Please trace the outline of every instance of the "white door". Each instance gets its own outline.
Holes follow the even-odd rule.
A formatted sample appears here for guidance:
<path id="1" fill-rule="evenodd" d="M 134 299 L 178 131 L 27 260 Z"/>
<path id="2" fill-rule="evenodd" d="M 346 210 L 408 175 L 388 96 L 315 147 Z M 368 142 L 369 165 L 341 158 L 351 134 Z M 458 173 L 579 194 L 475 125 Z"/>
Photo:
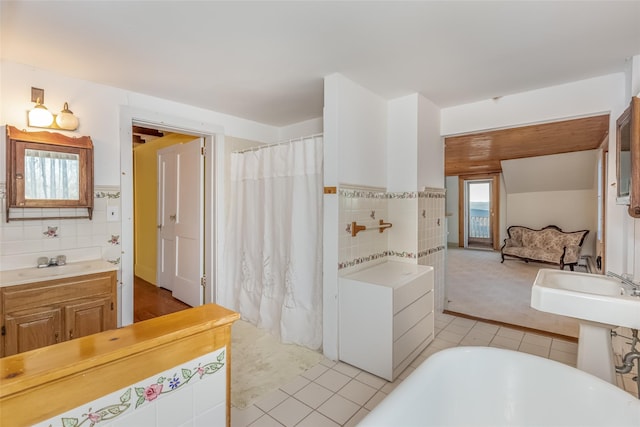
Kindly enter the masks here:
<path id="1" fill-rule="evenodd" d="M 203 156 L 201 155 L 202 139 L 197 139 L 188 143 L 173 146 L 168 149 L 158 151 L 159 166 L 164 159 L 165 168 L 159 167 L 159 187 L 164 193 L 159 198 L 159 216 L 161 220 L 159 231 L 158 258 L 162 260 L 158 267 L 158 283 L 162 286 L 159 275 L 171 281 L 170 287 L 164 286 L 172 291 L 174 297 L 192 306 L 203 305 L 203 294 L 201 280 L 203 273 L 203 195 L 202 184 Z"/>
<path id="2" fill-rule="evenodd" d="M 176 199 L 177 192 L 176 167 L 176 150 L 174 146 L 158 150 L 157 156 L 158 162 L 158 192 L 157 225 L 158 229 L 157 244 L 157 285 L 173 292 L 173 280 L 175 269 L 175 225 L 174 216 L 177 204 Z"/>

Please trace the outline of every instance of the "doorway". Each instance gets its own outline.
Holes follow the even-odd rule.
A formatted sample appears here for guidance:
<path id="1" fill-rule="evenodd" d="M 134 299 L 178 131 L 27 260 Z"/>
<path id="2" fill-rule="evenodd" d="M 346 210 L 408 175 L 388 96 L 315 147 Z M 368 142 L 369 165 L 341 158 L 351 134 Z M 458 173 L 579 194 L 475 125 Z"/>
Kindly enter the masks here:
<path id="1" fill-rule="evenodd" d="M 498 214 L 499 194 L 499 174 L 489 174 L 487 175 L 459 177 L 459 246 L 471 249 L 478 249 L 497 250 L 499 242 L 499 218 Z"/>
<path id="2" fill-rule="evenodd" d="M 221 255 L 216 249 L 216 241 L 224 239 L 223 230 L 224 219 L 218 206 L 223 206 L 224 192 L 224 169 L 219 161 L 224 158 L 224 128 L 217 124 L 201 120 L 194 120 L 186 117 L 123 105 L 119 107 L 120 170 L 121 174 L 121 244 L 122 256 L 120 262 L 121 272 L 119 292 L 119 326 L 125 326 L 134 323 L 134 235 L 133 218 L 134 214 L 133 159 L 132 151 L 133 125 L 137 125 L 198 136 L 204 139 L 204 260 L 204 303 L 214 302 L 217 282 L 216 267 Z M 152 225 L 156 226 L 155 221 L 151 221 Z"/>
<path id="3" fill-rule="evenodd" d="M 135 278 L 134 301 L 134 313 L 139 311 L 140 298 L 136 294 L 141 288 L 137 283 L 141 281 L 168 292 L 170 296 L 190 306 L 200 306 L 204 299 L 202 283 L 204 264 L 203 173 L 202 138 L 196 135 L 175 132 L 134 124 L 132 128 L 133 140 L 133 179 L 134 219 L 133 223 L 134 247 L 134 274 Z"/>

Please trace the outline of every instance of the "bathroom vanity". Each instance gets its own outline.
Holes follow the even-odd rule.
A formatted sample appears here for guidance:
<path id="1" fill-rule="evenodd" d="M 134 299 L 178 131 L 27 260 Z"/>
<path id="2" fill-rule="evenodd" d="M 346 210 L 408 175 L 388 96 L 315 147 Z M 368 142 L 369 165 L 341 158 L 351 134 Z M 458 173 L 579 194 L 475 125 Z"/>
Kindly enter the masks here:
<path id="1" fill-rule="evenodd" d="M 0 272 L 0 317 L 2 332 L 0 343 L 0 356 L 7 356 L 112 329 L 117 328 L 117 266 L 102 260 L 91 260 L 57 267 L 17 269 Z"/>
<path id="2" fill-rule="evenodd" d="M 389 261 L 340 278 L 339 287 L 339 359 L 392 382 L 434 338 L 434 267 Z"/>

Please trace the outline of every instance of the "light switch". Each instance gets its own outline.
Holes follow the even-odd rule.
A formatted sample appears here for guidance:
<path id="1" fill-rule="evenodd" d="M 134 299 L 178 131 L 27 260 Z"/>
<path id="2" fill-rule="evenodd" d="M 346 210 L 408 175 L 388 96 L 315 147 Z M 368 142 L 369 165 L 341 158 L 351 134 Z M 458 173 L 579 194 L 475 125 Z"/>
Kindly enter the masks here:
<path id="1" fill-rule="evenodd" d="M 119 212 L 119 208 L 116 206 L 107 206 L 107 220 L 108 222 L 112 222 L 119 221 L 120 219 Z"/>

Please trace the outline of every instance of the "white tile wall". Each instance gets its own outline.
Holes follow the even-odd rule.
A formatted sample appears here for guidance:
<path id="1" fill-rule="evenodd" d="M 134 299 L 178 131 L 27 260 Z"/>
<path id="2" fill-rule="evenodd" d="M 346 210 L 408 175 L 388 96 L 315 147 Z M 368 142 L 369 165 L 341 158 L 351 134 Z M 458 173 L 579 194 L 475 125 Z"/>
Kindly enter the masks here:
<path id="1" fill-rule="evenodd" d="M 388 260 L 435 266 L 435 290 L 436 308 L 440 310 L 444 309 L 444 289 L 446 245 L 445 189 L 428 189 L 418 192 L 402 192 L 388 193 L 382 188 L 361 187 L 341 185 L 338 192 L 339 200 L 339 275 L 343 276 Z M 351 222 L 356 221 L 359 225 L 376 226 L 380 218 L 393 224 L 392 228 L 380 233 L 376 231 L 359 232 L 355 237 L 351 237 Z"/>
<path id="2" fill-rule="evenodd" d="M 93 425 L 99 421 L 100 426 L 109 427 L 164 427 L 225 425 L 226 415 L 226 380 L 228 366 L 226 362 L 226 348 L 222 348 L 211 353 L 202 356 L 121 389 L 36 425 L 36 427 L 51 427 L 87 424 Z M 162 385 L 161 393 L 155 398 L 148 400 L 144 397 L 144 392 L 150 385 Z"/>
<path id="3" fill-rule="evenodd" d="M 119 264 L 121 256 L 120 238 L 121 232 L 121 221 L 107 221 L 107 207 L 114 207 L 121 211 L 119 187 L 95 187 L 93 219 L 74 219 L 18 220 L 6 221 L 6 194 L 3 182 L 0 186 L 0 199 L 2 206 L 0 214 L 0 270 L 35 267 L 36 259 L 41 256 L 53 257 L 60 254 L 67 255 L 67 262 L 86 260 L 88 256 L 97 253 L 99 257 L 115 264 Z M 43 216 L 86 215 L 87 209 L 12 209 L 11 217 L 39 217 Z"/>

